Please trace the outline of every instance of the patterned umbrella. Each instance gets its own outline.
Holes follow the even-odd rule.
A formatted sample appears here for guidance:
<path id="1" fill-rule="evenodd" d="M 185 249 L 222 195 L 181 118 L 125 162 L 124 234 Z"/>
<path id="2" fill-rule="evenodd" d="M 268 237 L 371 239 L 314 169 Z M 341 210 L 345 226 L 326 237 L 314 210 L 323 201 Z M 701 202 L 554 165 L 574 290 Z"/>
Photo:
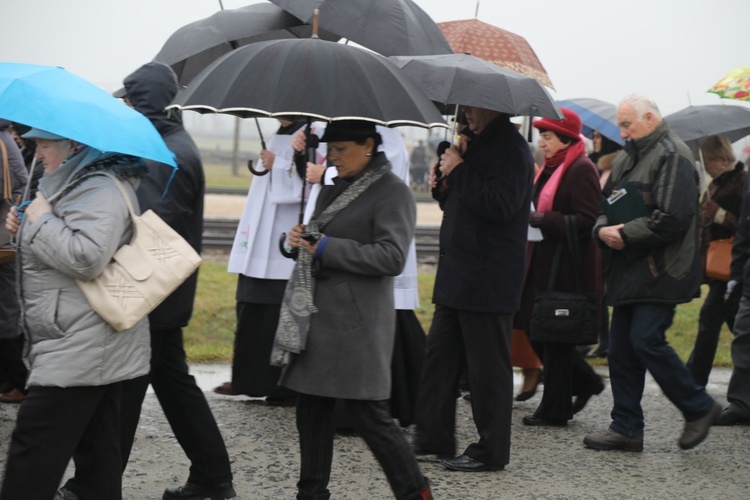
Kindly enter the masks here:
<path id="1" fill-rule="evenodd" d="M 544 68 L 525 38 L 474 18 L 467 20 L 452 21 L 437 23 L 455 53 L 467 53 L 506 68 L 536 79 L 541 83 L 554 90 L 552 83 Z"/>
<path id="2" fill-rule="evenodd" d="M 708 92 L 717 94 L 723 98 L 750 101 L 750 67 L 740 67 L 733 70 L 708 90 Z"/>

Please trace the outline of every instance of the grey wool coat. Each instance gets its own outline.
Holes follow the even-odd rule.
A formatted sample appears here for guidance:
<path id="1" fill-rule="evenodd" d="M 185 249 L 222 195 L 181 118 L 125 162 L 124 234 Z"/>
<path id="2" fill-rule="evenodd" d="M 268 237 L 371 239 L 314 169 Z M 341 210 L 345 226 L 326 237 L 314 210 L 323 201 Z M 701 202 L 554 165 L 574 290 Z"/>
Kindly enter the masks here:
<path id="1" fill-rule="evenodd" d="M 393 298 L 393 277 L 401 273 L 416 224 L 416 205 L 408 188 L 394 173 L 388 172 L 333 218 L 321 231 L 328 239 L 321 256 L 319 276 L 315 281 L 313 302 L 319 311 L 312 316 L 306 350 L 292 358 L 281 377 L 281 384 L 298 392 L 325 397 L 376 401 L 389 399 L 391 391 L 391 362 L 395 331 L 395 312 Z M 317 201 L 315 215 L 319 214 L 333 199 L 347 181 L 339 179 L 336 185 L 324 187 Z M 388 161 L 381 152 L 373 156 L 370 165 Z"/>

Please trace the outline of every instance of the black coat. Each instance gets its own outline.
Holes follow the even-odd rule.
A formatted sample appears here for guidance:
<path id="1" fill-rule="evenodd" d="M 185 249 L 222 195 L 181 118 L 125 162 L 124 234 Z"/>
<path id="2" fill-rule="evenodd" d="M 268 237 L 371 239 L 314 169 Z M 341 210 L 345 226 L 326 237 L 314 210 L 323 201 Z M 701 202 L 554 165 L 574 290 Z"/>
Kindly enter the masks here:
<path id="1" fill-rule="evenodd" d="M 433 296 L 433 303 L 461 310 L 492 313 L 514 313 L 519 309 L 526 258 L 526 247 L 533 178 L 533 160 L 529 147 L 507 116 L 502 115 L 487 126 L 470 144 L 462 163 L 456 166 L 445 181 L 447 188 L 438 197 L 444 212 L 440 233 L 440 254 Z"/>
<path id="2" fill-rule="evenodd" d="M 205 179 L 202 163 L 197 146 L 183 126 L 179 112 L 173 111 L 168 115 L 164 110 L 174 97 L 178 89 L 176 79 L 166 66 L 156 63 L 150 63 L 143 66 L 127 77 L 124 82 L 128 97 L 134 108 L 149 118 L 162 136 L 167 146 L 175 154 L 178 170 L 160 163 L 147 160 L 148 174 L 142 180 L 137 192 L 141 211 L 151 209 L 182 236 L 200 254 L 202 240 Z M 198 270 L 149 315 L 152 330 L 186 326 L 192 314 L 198 275 Z"/>

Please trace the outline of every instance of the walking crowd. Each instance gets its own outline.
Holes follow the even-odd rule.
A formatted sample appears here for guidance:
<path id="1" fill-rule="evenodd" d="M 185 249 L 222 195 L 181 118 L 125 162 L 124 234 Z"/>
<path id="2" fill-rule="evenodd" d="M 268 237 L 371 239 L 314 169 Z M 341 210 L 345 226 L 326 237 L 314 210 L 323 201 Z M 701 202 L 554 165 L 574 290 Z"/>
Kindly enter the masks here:
<path id="1" fill-rule="evenodd" d="M 443 212 L 431 325 L 426 335 L 413 311 L 419 306 L 415 244 L 416 206 L 410 190 L 409 155 L 399 132 L 359 119 L 304 123 L 283 119 L 263 150 L 229 258 L 229 272 L 237 275 L 235 340 L 232 379 L 214 389 L 219 395 L 264 397 L 267 405 L 295 405 L 299 446 L 298 499 L 327 499 L 337 431 L 361 435 L 381 466 L 396 499 L 432 499 L 431 484 L 419 462 L 432 455 L 448 470 L 467 472 L 501 471 L 510 463 L 514 365 L 539 371 L 544 388 L 538 407 L 521 421 L 529 427 L 564 427 L 607 387 L 586 360 L 584 347 L 599 343 L 593 356 L 607 356 L 614 406 L 600 431 L 581 437 L 587 449 L 643 452 L 645 419 L 641 403 L 647 371 L 685 419 L 678 447 L 691 450 L 706 438 L 712 425 L 750 424 L 750 196 L 745 196 L 747 171 L 723 136 L 707 136 L 694 152 L 674 133 L 650 97 L 633 93 L 618 103 L 617 120 L 624 148 L 595 131 L 593 154 L 588 154 L 578 113 L 562 107 L 562 119 L 542 118 L 533 121 L 544 157 L 540 165 L 508 113 L 463 105 L 461 142 L 445 149 L 427 175 L 430 190 Z M 176 156 L 179 168 L 174 172 L 153 161 L 102 151 L 45 130 L 0 122 L 6 182 L 23 203 L 11 207 L 4 225 L 16 239 L 16 260 L 0 265 L 2 403 L 21 403 L 7 458 L 0 499 L 119 499 L 147 387 L 150 383 L 190 466 L 185 484 L 165 489 L 163 499 L 235 498 L 231 461 L 210 406 L 188 370 L 182 335 L 192 316 L 198 272 L 128 332 L 116 332 L 89 305 L 75 281 L 95 278 L 133 235 L 127 204 L 154 211 L 200 252 L 205 178 L 198 149 L 182 124 L 180 112 L 166 109 L 180 89 L 177 76 L 168 65 L 151 61 L 129 75 L 116 96 L 147 117 Z M 665 338 L 678 305 L 699 298 L 704 283 L 709 291 L 700 312 L 694 353 L 684 364 Z M 735 335 L 731 353 L 734 366 L 725 410 L 705 391 L 722 327 L 726 322 Z M 456 403 L 462 389 L 468 390 L 477 439 L 460 451 L 456 440 Z M 723 277 L 707 272 L 706 258 L 713 242 L 734 237 L 731 266 Z M 541 299 L 562 295 L 588 298 L 585 318 L 575 317 L 573 306 L 558 306 L 549 320 Z M 533 398 L 540 380 L 529 380 L 516 400 Z M 577 331 L 554 330 L 549 321 L 576 320 Z M 703 193 L 697 155 L 711 180 Z M 60 485 L 72 457 L 76 474 Z M 415 441 L 409 442 L 403 429 L 415 425 Z M 20 133 L 13 141 L 8 126 Z"/>

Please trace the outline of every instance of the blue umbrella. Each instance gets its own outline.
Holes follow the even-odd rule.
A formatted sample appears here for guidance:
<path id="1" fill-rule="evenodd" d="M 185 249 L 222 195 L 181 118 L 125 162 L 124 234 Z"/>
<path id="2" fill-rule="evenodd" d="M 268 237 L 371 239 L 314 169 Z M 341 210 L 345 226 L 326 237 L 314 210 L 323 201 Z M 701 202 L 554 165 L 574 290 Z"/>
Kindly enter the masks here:
<path id="1" fill-rule="evenodd" d="M 604 136 L 620 145 L 624 145 L 624 141 L 620 136 L 620 132 L 616 118 L 616 105 L 596 99 L 590 98 L 572 98 L 574 99 L 560 100 L 557 101 L 558 106 L 564 107 L 570 109 L 579 115 L 583 123 L 582 133 L 589 138 L 593 138 L 593 132 L 597 131 Z"/>
<path id="2" fill-rule="evenodd" d="M 59 67 L 14 63 L 0 63 L 0 117 L 62 136 L 105 152 L 115 152 L 149 159 L 176 167 L 174 155 L 167 147 L 158 131 L 146 117 L 91 83 Z"/>

